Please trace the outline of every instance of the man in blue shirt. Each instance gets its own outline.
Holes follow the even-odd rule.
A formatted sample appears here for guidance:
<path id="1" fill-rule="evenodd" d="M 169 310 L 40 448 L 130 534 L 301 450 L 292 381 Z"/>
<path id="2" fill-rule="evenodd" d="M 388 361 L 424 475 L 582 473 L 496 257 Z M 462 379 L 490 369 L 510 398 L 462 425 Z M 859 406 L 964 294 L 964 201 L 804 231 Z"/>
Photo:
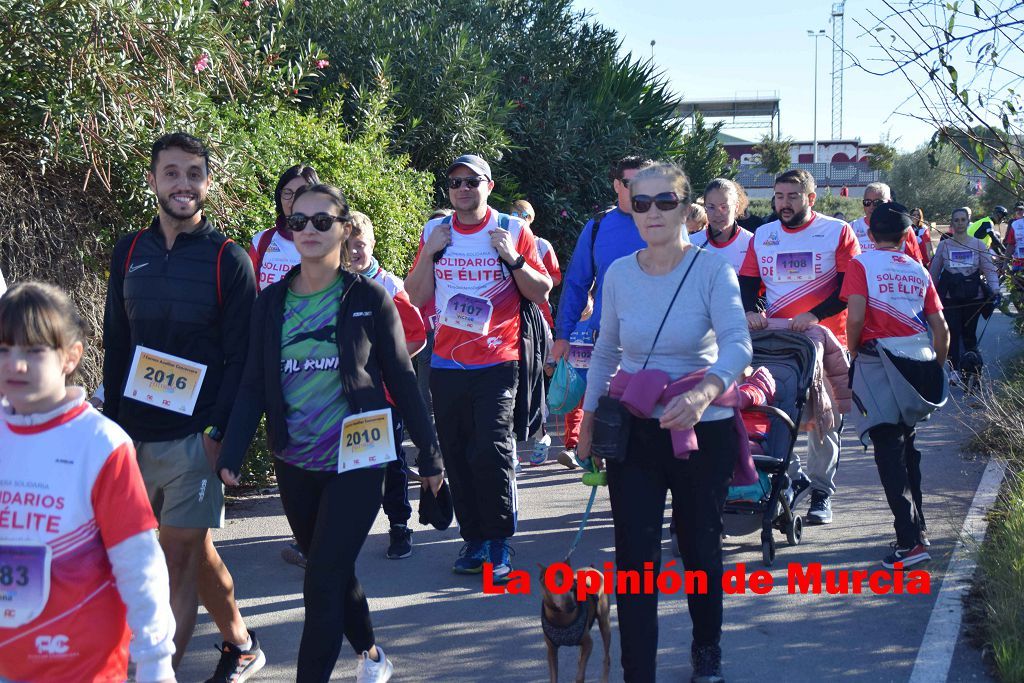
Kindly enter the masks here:
<path id="1" fill-rule="evenodd" d="M 594 302 L 591 329 L 596 337 L 600 323 L 603 279 L 608 267 L 616 260 L 646 247 L 632 218 L 629 184 L 640 168 L 652 162 L 639 156 L 628 156 L 617 162 L 609 174 L 617 197 L 617 205 L 589 221 L 580 233 L 568 269 L 564 274 L 556 321 L 555 338 L 552 354 L 555 361 L 568 355 L 570 347 L 569 339 L 580 320 L 588 302 L 588 294 L 594 287 Z M 594 236 L 595 220 L 599 225 Z"/>

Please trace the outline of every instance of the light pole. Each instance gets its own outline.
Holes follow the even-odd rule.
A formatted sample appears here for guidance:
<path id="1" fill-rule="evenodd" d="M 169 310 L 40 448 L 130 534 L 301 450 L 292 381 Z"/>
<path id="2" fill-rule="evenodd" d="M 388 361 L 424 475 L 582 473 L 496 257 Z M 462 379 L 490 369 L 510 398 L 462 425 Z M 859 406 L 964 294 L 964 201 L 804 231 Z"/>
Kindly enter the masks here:
<path id="1" fill-rule="evenodd" d="M 650 42 L 651 50 L 651 59 L 653 63 L 654 57 L 654 46 L 655 48 L 656 41 L 652 39 Z"/>
<path id="2" fill-rule="evenodd" d="M 807 30 L 807 35 L 814 39 L 814 111 L 813 134 L 813 158 L 814 164 L 818 162 L 817 112 L 818 104 L 818 38 L 825 37 L 826 32 L 823 28 L 818 31 Z"/>

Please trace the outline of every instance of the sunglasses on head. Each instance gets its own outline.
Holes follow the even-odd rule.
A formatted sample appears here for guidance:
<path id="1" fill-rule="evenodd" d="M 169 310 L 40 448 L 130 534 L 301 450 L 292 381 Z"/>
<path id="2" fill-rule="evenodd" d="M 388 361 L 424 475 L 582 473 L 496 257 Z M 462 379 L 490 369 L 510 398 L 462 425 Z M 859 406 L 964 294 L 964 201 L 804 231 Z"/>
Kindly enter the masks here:
<path id="1" fill-rule="evenodd" d="M 478 187 L 483 182 L 487 182 L 487 178 L 480 176 L 475 177 L 449 177 L 447 180 L 447 184 L 450 189 L 459 189 L 464 182 L 469 188 L 474 189 Z"/>
<path id="2" fill-rule="evenodd" d="M 516 217 L 526 220 L 531 220 L 532 216 L 528 212 L 524 211 L 512 211 L 510 215 Z"/>
<path id="3" fill-rule="evenodd" d="M 320 213 L 310 216 L 300 213 L 293 213 L 287 220 L 287 224 L 289 229 L 294 232 L 302 232 L 310 222 L 318 232 L 326 232 L 330 230 L 335 222 L 343 222 L 347 219 L 338 216 L 334 216 L 324 213 Z"/>
<path id="4" fill-rule="evenodd" d="M 884 201 L 879 199 L 871 200 L 864 199 L 861 204 L 865 207 L 873 206 L 877 207 L 885 203 Z"/>
<path id="5" fill-rule="evenodd" d="M 648 195 L 637 195 L 632 198 L 631 202 L 633 211 L 637 213 L 645 213 L 650 210 L 652 204 L 662 211 L 669 211 L 678 207 L 683 202 L 675 192 L 663 192 L 652 197 Z"/>

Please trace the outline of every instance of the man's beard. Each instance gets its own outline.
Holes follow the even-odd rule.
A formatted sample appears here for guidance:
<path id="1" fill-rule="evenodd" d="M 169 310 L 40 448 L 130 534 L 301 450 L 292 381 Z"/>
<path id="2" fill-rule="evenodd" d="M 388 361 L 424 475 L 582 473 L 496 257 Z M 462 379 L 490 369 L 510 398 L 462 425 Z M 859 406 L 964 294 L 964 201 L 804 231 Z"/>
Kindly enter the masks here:
<path id="1" fill-rule="evenodd" d="M 205 203 L 203 197 L 196 195 L 195 202 L 196 209 L 190 213 L 184 214 L 177 212 L 178 210 L 173 201 L 168 196 L 166 199 L 162 197 L 158 197 L 158 202 L 161 208 L 169 215 L 178 220 L 186 220 L 191 218 L 202 211 Z"/>
<path id="2" fill-rule="evenodd" d="M 788 220 L 785 219 L 780 216 L 780 221 L 784 226 L 792 228 L 802 225 L 807 222 L 811 212 L 810 206 L 795 214 Z"/>

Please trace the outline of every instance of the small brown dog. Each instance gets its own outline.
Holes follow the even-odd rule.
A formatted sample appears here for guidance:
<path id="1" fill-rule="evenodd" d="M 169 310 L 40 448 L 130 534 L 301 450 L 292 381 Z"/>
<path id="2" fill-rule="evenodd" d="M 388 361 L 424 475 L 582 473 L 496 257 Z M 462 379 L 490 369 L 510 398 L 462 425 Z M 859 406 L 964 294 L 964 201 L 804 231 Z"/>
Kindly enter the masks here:
<path id="1" fill-rule="evenodd" d="M 575 581 L 571 590 L 564 594 L 553 594 L 542 580 L 547 568 L 539 564 L 541 570 L 542 610 L 541 619 L 547 651 L 551 683 L 558 683 L 558 647 L 580 647 L 580 653 L 575 681 L 581 683 L 585 681 L 586 667 L 593 648 L 594 642 L 590 632 L 595 621 L 599 624 L 604 648 L 601 682 L 607 683 L 609 677 L 611 633 L 609 595 L 603 591 L 595 595 L 588 592 L 588 599 L 583 604 L 577 600 Z"/>

